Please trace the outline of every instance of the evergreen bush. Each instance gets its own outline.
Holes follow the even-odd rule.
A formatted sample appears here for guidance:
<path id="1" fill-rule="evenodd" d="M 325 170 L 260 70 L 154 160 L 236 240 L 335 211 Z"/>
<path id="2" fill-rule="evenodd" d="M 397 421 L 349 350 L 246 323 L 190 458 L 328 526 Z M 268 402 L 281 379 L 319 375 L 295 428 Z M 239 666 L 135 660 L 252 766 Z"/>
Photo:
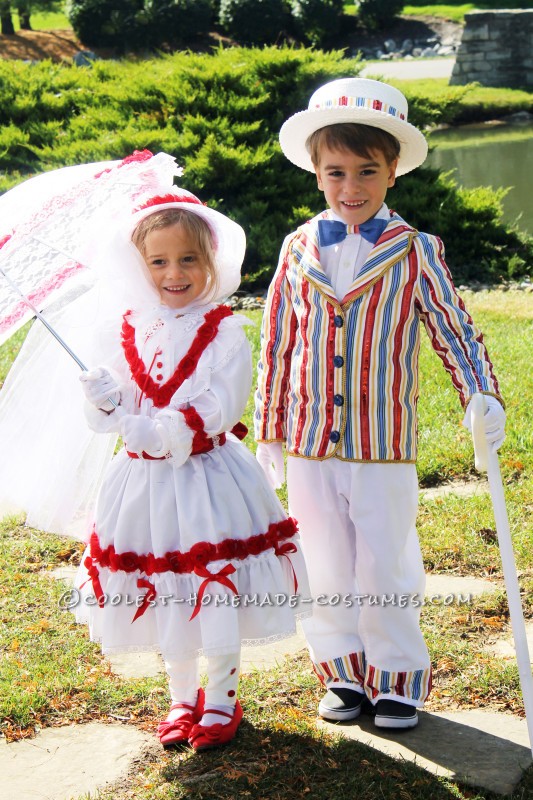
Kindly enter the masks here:
<path id="1" fill-rule="evenodd" d="M 245 288 L 265 287 L 276 265 L 283 236 L 323 208 L 323 195 L 317 191 L 315 176 L 290 164 L 280 151 L 277 132 L 287 116 L 307 106 L 309 96 L 320 84 L 359 71 L 359 63 L 336 52 L 272 47 L 259 49 L 225 48 L 213 54 L 179 53 L 137 63 L 99 60 L 86 70 L 63 64 L 0 61 L 0 192 L 31 175 L 70 164 L 121 158 L 135 150 L 165 151 L 174 155 L 185 171 L 181 184 L 239 222 L 247 232 L 247 252 L 243 271 Z M 458 283 L 474 277 L 481 280 L 527 273 L 533 257 L 531 239 L 525 241 L 500 223 L 500 194 L 489 189 L 460 190 L 437 173 L 423 168 L 400 178 L 388 197 L 388 203 L 417 228 L 442 236 L 451 270 Z M 424 96 L 408 96 L 414 124 L 451 122 L 469 87 L 457 87 L 433 106 Z"/>
<path id="2" fill-rule="evenodd" d="M 142 26 L 139 22 L 138 15 L 143 11 L 143 0 L 67 0 L 65 12 L 77 36 L 84 45 L 91 47 L 116 47 L 119 52 L 125 52 L 130 49 L 136 49 L 143 44 L 142 39 Z"/>
<path id="3" fill-rule="evenodd" d="M 255 45 L 273 43 L 285 37 L 289 22 L 288 14 L 283 0 L 220 0 L 219 22 L 223 30 L 231 37 L 241 44 Z"/>
<path id="4" fill-rule="evenodd" d="M 405 4 L 403 0 L 359 0 L 358 4 L 357 15 L 360 22 L 369 29 L 379 30 L 391 24 L 395 17 L 400 14 Z"/>
<path id="5" fill-rule="evenodd" d="M 323 46 L 333 42 L 335 36 L 339 33 L 343 11 L 343 0 L 292 0 L 291 9 L 295 30 L 299 38 L 316 46 Z"/>
<path id="6" fill-rule="evenodd" d="M 212 16 L 212 5 L 211 0 L 145 0 L 143 15 L 147 25 L 147 45 L 156 49 L 164 44 L 173 46 L 184 45 L 195 38 L 209 32 Z"/>

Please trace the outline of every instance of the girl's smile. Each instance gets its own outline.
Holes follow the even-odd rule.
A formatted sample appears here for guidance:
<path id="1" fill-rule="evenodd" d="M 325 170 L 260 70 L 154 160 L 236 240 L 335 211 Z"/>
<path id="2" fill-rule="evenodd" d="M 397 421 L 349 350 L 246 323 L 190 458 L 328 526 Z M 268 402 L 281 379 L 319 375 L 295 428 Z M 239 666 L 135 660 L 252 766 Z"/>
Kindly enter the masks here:
<path id="1" fill-rule="evenodd" d="M 160 295 L 162 303 L 174 309 L 183 308 L 201 295 L 206 287 L 208 273 L 205 259 L 194 240 L 181 224 L 176 224 L 154 230 L 147 234 L 144 243 L 143 257 L 152 279 Z"/>

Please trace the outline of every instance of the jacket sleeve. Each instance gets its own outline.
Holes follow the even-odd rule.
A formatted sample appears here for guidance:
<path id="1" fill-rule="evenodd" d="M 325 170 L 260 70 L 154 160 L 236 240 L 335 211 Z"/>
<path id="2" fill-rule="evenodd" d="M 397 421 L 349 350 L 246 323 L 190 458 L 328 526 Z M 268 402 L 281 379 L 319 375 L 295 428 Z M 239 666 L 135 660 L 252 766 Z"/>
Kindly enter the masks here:
<path id="1" fill-rule="evenodd" d="M 432 346 L 450 375 L 454 386 L 459 394 L 462 405 L 466 407 L 472 395 L 479 392 L 494 396 L 503 404 L 499 391 L 499 386 L 480 331 L 476 327 L 461 298 L 457 293 L 444 258 L 444 245 L 438 237 L 420 234 L 415 241 L 415 246 L 419 248 L 419 257 L 422 268 L 416 300 L 417 310 L 431 341 Z"/>
<path id="2" fill-rule="evenodd" d="M 287 397 L 290 380 L 291 358 L 296 336 L 297 320 L 292 303 L 291 290 L 287 277 L 288 259 L 292 236 L 286 238 L 280 254 L 279 264 L 268 291 L 262 322 L 260 359 L 258 363 L 258 371 L 254 421 L 256 440 L 261 442 L 286 441 L 286 421 Z"/>

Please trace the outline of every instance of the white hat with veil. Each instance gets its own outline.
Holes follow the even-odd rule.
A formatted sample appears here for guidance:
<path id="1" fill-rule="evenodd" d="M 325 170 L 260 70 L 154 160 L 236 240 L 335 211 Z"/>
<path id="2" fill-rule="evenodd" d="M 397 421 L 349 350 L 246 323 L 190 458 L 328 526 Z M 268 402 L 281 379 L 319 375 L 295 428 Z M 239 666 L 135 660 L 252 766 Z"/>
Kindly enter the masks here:
<path id="1" fill-rule="evenodd" d="M 44 301 L 39 295 L 39 307 L 46 306 L 45 317 L 88 369 L 103 364 L 112 368 L 121 355 L 119 333 L 121 315 L 129 308 L 159 305 L 160 298 L 148 275 L 142 258 L 131 241 L 131 233 L 142 217 L 164 208 L 185 208 L 203 217 L 211 228 L 216 246 L 215 259 L 220 282 L 216 301 L 227 297 L 238 287 L 246 236 L 241 227 L 173 183 L 175 176 L 182 173 L 171 156 L 164 153 L 153 156 L 146 151 L 137 158 L 66 168 L 31 179 L 0 198 L 0 216 L 5 208 L 9 231 L 0 222 L 0 254 L 6 267 L 29 264 L 34 272 L 40 268 L 32 263 L 32 242 L 38 241 L 39 255 L 47 270 L 52 257 L 44 248 L 50 239 L 56 252 L 62 251 L 68 265 L 69 280 L 55 282 L 39 275 L 42 285 L 54 287 Z M 26 525 L 86 540 L 89 518 L 106 467 L 115 449 L 117 434 L 95 434 L 88 428 L 83 412 L 83 395 L 79 382 L 79 366 L 38 321 L 31 328 L 0 392 L 0 439 L 3 457 L 0 469 L 0 514 L 26 512 Z M 33 312 L 21 312 L 19 299 L 16 313 L 7 313 L 11 321 L 17 314 L 16 328 Z M 47 235 L 39 226 L 45 210 Z"/>

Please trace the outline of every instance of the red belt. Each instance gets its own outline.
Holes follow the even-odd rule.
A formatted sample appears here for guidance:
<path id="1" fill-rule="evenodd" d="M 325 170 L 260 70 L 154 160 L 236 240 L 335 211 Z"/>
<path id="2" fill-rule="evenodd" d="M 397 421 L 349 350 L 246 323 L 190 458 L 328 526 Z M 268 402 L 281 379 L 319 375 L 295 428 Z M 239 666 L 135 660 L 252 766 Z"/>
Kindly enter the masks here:
<path id="1" fill-rule="evenodd" d="M 222 433 L 215 437 L 206 439 L 200 444 L 194 444 L 190 455 L 196 455 L 209 452 L 216 447 L 221 446 L 226 442 L 226 433 Z M 143 451 L 141 455 L 126 450 L 128 457 L 135 459 L 141 458 L 145 460 L 165 460 L 166 456 L 156 457 L 150 455 Z"/>

